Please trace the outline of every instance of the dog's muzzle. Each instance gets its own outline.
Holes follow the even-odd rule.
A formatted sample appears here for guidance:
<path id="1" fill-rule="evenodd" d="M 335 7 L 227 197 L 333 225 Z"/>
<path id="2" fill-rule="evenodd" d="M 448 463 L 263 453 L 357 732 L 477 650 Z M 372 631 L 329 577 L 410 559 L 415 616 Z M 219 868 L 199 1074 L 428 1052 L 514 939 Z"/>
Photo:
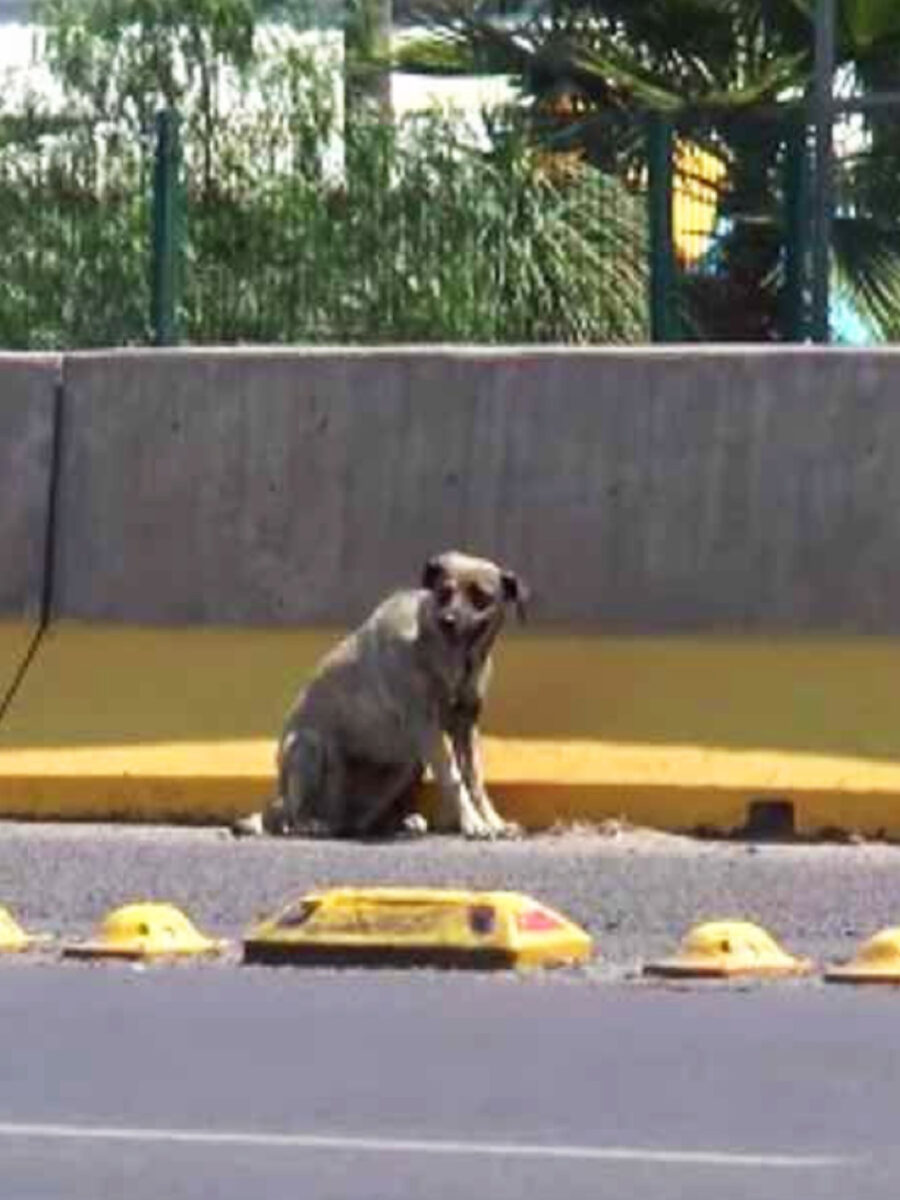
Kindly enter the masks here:
<path id="1" fill-rule="evenodd" d="M 451 639 L 455 639 L 459 631 L 459 623 L 457 617 L 451 611 L 440 615 L 438 619 L 438 625 L 444 635 Z"/>
<path id="2" fill-rule="evenodd" d="M 491 627 L 490 622 L 484 621 L 471 622 L 451 611 L 439 614 L 437 621 L 438 627 L 448 643 L 457 646 L 473 647 L 480 642 Z"/>

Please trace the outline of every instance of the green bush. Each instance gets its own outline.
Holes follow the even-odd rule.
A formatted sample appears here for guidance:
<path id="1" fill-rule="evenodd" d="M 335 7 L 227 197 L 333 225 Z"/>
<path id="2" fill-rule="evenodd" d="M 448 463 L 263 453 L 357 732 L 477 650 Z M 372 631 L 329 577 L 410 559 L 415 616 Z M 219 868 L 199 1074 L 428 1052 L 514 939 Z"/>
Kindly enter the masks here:
<path id="1" fill-rule="evenodd" d="M 188 342 L 383 342 L 387 341 L 572 342 L 630 341 L 647 337 L 645 203 L 613 178 L 586 167 L 559 178 L 511 120 L 492 130 L 485 147 L 474 148 L 457 119 L 434 114 L 393 125 L 362 124 L 354 127 L 345 166 L 331 70 L 294 49 L 244 68 L 242 101 L 230 118 L 192 111 L 189 95 L 182 100 L 183 134 L 180 334 Z M 0 224 L 4 269 L 0 277 L 0 345 L 21 348 L 115 345 L 148 341 L 152 139 L 126 116 L 83 113 L 67 123 L 17 115 L 0 124 Z"/>

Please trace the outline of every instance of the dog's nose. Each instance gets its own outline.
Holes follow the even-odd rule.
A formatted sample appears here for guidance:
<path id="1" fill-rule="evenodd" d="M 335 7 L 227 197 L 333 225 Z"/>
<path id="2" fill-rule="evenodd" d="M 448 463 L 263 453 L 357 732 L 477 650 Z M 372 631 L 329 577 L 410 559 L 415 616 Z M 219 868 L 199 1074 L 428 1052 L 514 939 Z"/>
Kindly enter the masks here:
<path id="1" fill-rule="evenodd" d="M 442 629 L 449 632 L 456 629 L 458 622 L 456 614 L 448 611 L 441 614 L 439 618 L 439 623 Z"/>

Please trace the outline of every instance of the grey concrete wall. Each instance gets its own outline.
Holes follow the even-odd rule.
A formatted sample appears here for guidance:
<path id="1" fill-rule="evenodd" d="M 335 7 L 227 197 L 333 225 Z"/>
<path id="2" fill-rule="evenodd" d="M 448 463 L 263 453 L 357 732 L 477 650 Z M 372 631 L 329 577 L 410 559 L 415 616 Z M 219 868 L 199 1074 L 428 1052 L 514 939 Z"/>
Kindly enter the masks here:
<path id="1" fill-rule="evenodd" d="M 387 589 L 415 578 L 427 554 L 454 545 L 499 558 L 521 572 L 535 588 L 534 620 L 638 631 L 714 629 L 900 631 L 900 353 L 809 349 L 433 350 L 212 351 L 93 353 L 66 357 L 66 432 L 60 502 L 57 611 L 71 616 L 157 622 L 331 623 L 357 620 Z"/>
<path id="2" fill-rule="evenodd" d="M 60 367 L 59 360 L 52 357 L 0 354 L 0 617 L 34 617 L 39 616 L 43 586 L 53 438 L 54 396 Z"/>

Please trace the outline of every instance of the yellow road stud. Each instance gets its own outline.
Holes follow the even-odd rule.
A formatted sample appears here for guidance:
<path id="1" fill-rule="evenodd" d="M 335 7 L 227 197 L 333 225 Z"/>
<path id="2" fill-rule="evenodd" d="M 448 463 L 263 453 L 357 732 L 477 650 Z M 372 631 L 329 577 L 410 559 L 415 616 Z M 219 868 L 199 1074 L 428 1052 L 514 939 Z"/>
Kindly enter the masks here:
<path id="1" fill-rule="evenodd" d="M 879 931 L 862 943 L 853 959 L 847 964 L 828 968 L 824 973 L 824 979 L 829 982 L 866 984 L 864 983 L 900 984 L 900 927 L 890 927 Z"/>
<path id="2" fill-rule="evenodd" d="M 494 969 L 516 967 L 549 967 L 584 962 L 592 956 L 592 940 L 584 930 L 560 914 L 529 897 L 514 892 L 484 892 L 444 889 L 375 887 L 308 892 L 250 930 L 243 941 L 245 963 L 325 965 L 424 966 Z"/>
<path id="3" fill-rule="evenodd" d="M 64 956 L 78 958 L 108 958 L 133 959 L 178 958 L 222 953 L 228 942 L 209 938 L 200 933 L 183 912 L 171 904 L 156 902 L 140 902 L 124 905 L 109 912 L 100 924 L 93 940 L 69 944 L 63 948 Z"/>
<path id="4" fill-rule="evenodd" d="M 810 960 L 793 956 L 784 951 L 764 929 L 750 922 L 725 920 L 702 923 L 695 926 L 686 934 L 673 958 L 645 964 L 643 970 L 646 975 L 678 978 L 728 978 L 734 976 L 780 976 L 805 974 L 814 969 Z"/>
<path id="5" fill-rule="evenodd" d="M 36 945 L 51 940 L 43 935 L 29 935 L 17 922 L 7 908 L 0 906 L 0 953 L 14 953 L 28 950 Z"/>

